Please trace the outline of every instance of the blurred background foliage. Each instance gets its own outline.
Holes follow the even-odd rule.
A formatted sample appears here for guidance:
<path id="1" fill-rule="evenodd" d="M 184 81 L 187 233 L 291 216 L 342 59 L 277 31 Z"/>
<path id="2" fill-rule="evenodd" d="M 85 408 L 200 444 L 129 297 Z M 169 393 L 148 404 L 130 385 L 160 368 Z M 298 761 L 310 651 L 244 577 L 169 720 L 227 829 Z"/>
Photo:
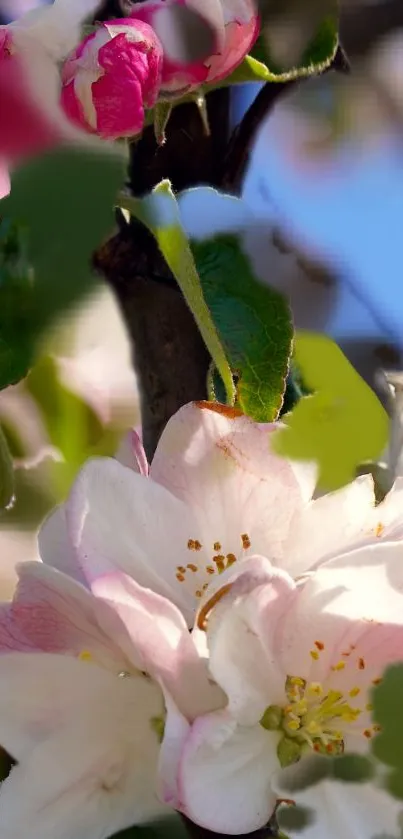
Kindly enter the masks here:
<path id="1" fill-rule="evenodd" d="M 127 428 L 139 425 L 139 409 L 135 375 L 131 362 L 131 350 L 123 322 L 113 297 L 104 285 L 99 284 L 88 299 L 58 321 L 43 337 L 38 347 L 36 360 L 28 376 L 20 383 L 0 391 L 0 427 L 7 441 L 14 463 L 14 498 L 6 509 L 0 510 L 0 542 L 1 562 L 0 578 L 11 589 L 15 560 L 36 559 L 35 533 L 40 522 L 51 508 L 65 498 L 78 469 L 88 456 L 99 454 L 114 455 Z"/>

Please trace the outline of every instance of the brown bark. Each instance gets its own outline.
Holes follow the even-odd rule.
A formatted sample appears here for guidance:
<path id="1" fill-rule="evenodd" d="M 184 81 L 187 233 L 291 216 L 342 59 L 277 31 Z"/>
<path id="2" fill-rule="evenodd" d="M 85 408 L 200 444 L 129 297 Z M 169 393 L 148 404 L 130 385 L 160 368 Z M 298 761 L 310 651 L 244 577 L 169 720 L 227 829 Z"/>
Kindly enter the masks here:
<path id="1" fill-rule="evenodd" d="M 133 344 L 133 356 L 140 387 L 143 435 L 147 454 L 151 459 L 166 422 L 181 406 L 194 399 L 206 399 L 206 385 L 209 357 L 191 314 L 173 277 L 160 254 L 154 240 L 141 224 L 133 223 L 129 226 L 122 226 L 120 233 L 97 253 L 96 266 L 104 275 L 116 294 Z M 158 148 L 152 128 L 147 129 L 142 138 L 132 149 L 130 169 L 130 187 L 134 195 L 140 196 L 149 192 L 162 178 L 169 178 L 175 191 L 202 184 L 219 185 L 227 146 L 228 128 L 228 90 L 220 90 L 210 95 L 208 105 L 211 136 L 205 136 L 197 106 L 189 103 L 175 109 L 168 126 L 166 144 Z"/>

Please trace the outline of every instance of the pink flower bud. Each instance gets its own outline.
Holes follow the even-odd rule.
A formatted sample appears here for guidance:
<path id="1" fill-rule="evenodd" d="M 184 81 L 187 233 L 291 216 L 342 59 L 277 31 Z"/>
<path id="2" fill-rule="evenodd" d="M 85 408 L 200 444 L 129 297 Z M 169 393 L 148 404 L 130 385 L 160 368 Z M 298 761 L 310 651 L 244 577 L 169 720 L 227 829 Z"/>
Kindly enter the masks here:
<path id="1" fill-rule="evenodd" d="M 181 64 L 169 57 L 168 45 L 172 40 L 173 21 L 169 20 L 169 8 L 176 5 L 187 5 L 196 11 L 199 2 L 201 17 L 204 13 L 204 0 L 144 0 L 146 1 L 135 5 L 135 16 L 152 26 L 157 32 L 164 49 L 164 58 L 162 70 L 162 92 L 173 93 L 196 87 L 205 82 L 216 82 L 226 77 L 240 64 L 255 42 L 259 31 L 259 19 L 254 0 L 216 0 L 220 7 L 220 14 L 222 22 L 222 31 L 217 31 L 217 52 L 204 60 L 186 65 Z"/>
<path id="2" fill-rule="evenodd" d="M 68 58 L 62 70 L 62 106 L 70 119 L 88 132 L 97 134 L 104 138 L 111 139 L 136 135 L 142 130 L 144 122 L 144 109 L 153 107 L 157 99 L 160 87 L 163 56 L 161 44 L 150 26 L 142 21 L 131 18 L 107 21 L 99 26 L 95 32 L 86 37 Z"/>
<path id="3" fill-rule="evenodd" d="M 260 22 L 256 9 L 255 0 L 220 0 L 223 9 L 225 33 L 225 42 L 222 50 L 208 60 L 208 70 L 207 81 L 211 83 L 220 81 L 230 74 L 243 60 L 253 46 L 259 34 Z"/>

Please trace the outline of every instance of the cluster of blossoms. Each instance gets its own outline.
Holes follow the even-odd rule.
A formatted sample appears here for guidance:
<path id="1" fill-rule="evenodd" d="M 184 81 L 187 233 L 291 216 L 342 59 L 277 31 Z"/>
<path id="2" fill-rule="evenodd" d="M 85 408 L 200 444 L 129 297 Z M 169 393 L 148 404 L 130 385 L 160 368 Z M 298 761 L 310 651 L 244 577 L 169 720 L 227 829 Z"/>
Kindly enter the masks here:
<path id="1" fill-rule="evenodd" d="M 340 491 L 313 499 L 316 472 L 311 466 L 279 459 L 269 448 L 276 425 L 259 425 L 234 411 L 209 403 L 185 405 L 167 424 L 150 467 L 136 434 L 132 433 L 120 459 L 94 458 L 83 467 L 66 502 L 44 523 L 38 539 L 42 561 L 22 564 L 13 602 L 2 604 L 0 621 L 0 742 L 19 762 L 0 789 L 2 838 L 14 839 L 29 830 L 30 839 L 103 838 L 134 823 L 144 822 L 174 807 L 199 825 L 221 833 L 240 834 L 265 826 L 283 797 L 283 774 L 314 752 L 336 755 L 344 750 L 365 753 L 378 730 L 371 717 L 371 691 L 388 664 L 403 658 L 403 482 L 399 479 L 382 504 L 375 506 L 371 477 L 361 477 Z M 317 811 L 317 821 L 305 832 L 313 839 L 344 835 L 365 836 L 395 830 L 398 805 L 379 788 L 350 784 L 340 792 L 338 783 L 325 781 L 302 795 Z"/>
<path id="2" fill-rule="evenodd" d="M 226 77 L 241 62 L 256 40 L 259 26 L 254 0 L 214 0 L 213 54 L 190 64 L 179 62 L 172 50 L 172 40 L 178 6 L 205 16 L 204 4 L 193 0 L 146 0 L 135 5 L 132 16 L 101 23 L 80 42 L 80 23 L 95 12 L 100 0 L 56 0 L 52 6 L 31 12 L 17 22 L 0 28 L 0 104 L 8 119 L 2 122 L 0 137 L 0 197 L 9 191 L 8 167 L 23 157 L 64 141 L 83 140 L 78 135 L 84 131 L 110 140 L 137 135 L 143 128 L 146 109 L 152 109 L 159 99 L 179 97 L 196 89 L 204 83 L 215 83 Z"/>

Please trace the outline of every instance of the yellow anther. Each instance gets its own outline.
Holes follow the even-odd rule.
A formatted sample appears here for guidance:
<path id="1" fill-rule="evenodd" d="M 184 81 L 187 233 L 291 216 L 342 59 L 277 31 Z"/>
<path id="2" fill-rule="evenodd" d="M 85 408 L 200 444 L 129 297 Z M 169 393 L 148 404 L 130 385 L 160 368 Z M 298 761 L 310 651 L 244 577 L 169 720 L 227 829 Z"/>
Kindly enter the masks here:
<path id="1" fill-rule="evenodd" d="M 316 650 L 310 650 L 310 655 L 313 660 L 318 660 L 319 658 L 319 652 Z"/>
<path id="2" fill-rule="evenodd" d="M 360 688 L 356 686 L 349 691 L 349 696 L 352 697 L 352 698 L 357 696 L 360 692 Z"/>
<path id="3" fill-rule="evenodd" d="M 87 650 L 83 650 L 79 655 L 78 657 L 80 661 L 87 662 L 91 662 L 93 661 L 93 657 L 91 653 Z"/>
<path id="4" fill-rule="evenodd" d="M 344 669 L 345 667 L 345 662 L 341 660 L 338 663 L 331 668 L 334 671 L 340 671 Z"/>
<path id="5" fill-rule="evenodd" d="M 309 696 L 310 695 L 320 697 L 323 695 L 323 689 L 322 685 L 318 682 L 311 682 L 308 686 L 307 691 Z"/>
<path id="6" fill-rule="evenodd" d="M 317 735 L 321 733 L 321 727 L 315 720 L 311 720 L 307 726 L 306 729 L 309 735 Z"/>
<path id="7" fill-rule="evenodd" d="M 308 710 L 308 704 L 306 700 L 302 699 L 300 700 L 294 704 L 293 708 L 293 712 L 299 716 L 302 716 L 306 714 Z"/>
<path id="8" fill-rule="evenodd" d="M 286 727 L 292 731 L 298 731 L 301 726 L 300 721 L 295 719 L 289 719 L 291 720 L 286 720 Z"/>

